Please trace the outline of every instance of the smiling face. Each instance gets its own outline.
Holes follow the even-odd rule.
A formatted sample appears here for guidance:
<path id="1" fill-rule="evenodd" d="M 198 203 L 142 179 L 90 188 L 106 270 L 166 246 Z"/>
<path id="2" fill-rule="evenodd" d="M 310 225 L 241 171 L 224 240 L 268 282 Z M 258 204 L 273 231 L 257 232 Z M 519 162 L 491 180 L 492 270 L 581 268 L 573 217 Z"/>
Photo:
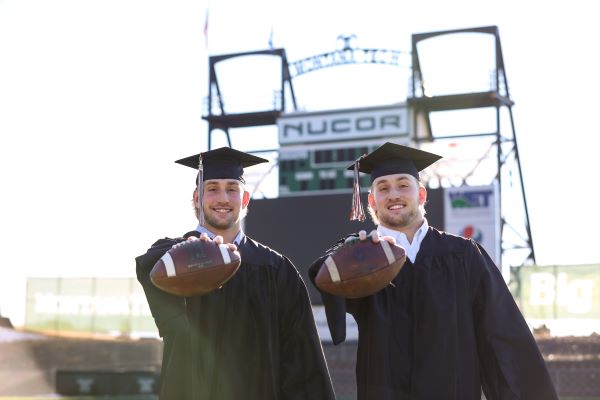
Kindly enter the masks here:
<path id="1" fill-rule="evenodd" d="M 379 177 L 373 182 L 372 189 L 368 196 L 369 206 L 372 212 L 376 217 L 378 224 L 388 228 L 404 232 L 415 232 L 422 224 L 424 215 L 422 207 L 426 200 L 426 190 L 419 182 L 416 178 L 408 174 L 394 174 Z"/>
<path id="2" fill-rule="evenodd" d="M 222 236 L 225 238 L 237 234 L 240 228 L 240 221 L 244 217 L 249 201 L 249 193 L 245 190 L 243 185 L 240 181 L 232 179 L 213 179 L 204 182 L 203 210 L 204 214 L 204 226 L 214 233 Z M 197 191 L 194 191 L 194 200 L 197 205 L 198 198 Z"/>

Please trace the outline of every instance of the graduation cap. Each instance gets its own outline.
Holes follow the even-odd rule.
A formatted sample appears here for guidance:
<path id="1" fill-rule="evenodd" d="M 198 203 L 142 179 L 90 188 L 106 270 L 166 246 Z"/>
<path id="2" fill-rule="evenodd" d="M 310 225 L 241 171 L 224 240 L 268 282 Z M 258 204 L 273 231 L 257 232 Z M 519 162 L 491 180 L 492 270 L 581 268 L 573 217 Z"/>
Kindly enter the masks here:
<path id="1" fill-rule="evenodd" d="M 202 180 L 219 179 L 234 179 L 245 183 L 243 176 L 243 169 L 264 162 L 269 162 L 266 159 L 259 157 L 227 147 L 222 147 L 217 149 L 211 150 L 181 159 L 175 161 L 176 163 L 196 169 L 202 172 Z"/>
<path id="2" fill-rule="evenodd" d="M 227 147 L 222 147 L 217 149 L 211 150 L 191 156 L 177 160 L 175 162 L 191 168 L 198 169 L 197 184 L 199 200 L 199 216 L 200 224 L 203 225 L 204 221 L 202 204 L 203 192 L 203 186 L 202 182 L 213 179 L 232 179 L 245 183 L 243 176 L 244 168 L 268 161 L 266 159 L 259 157 Z"/>
<path id="3" fill-rule="evenodd" d="M 381 176 L 404 173 L 414 176 L 419 181 L 419 172 L 435 162 L 442 158 L 441 156 L 414 148 L 389 142 L 388 141 L 370 153 L 362 156 L 347 168 L 354 171 L 353 204 L 351 215 L 351 220 L 357 220 L 364 221 L 364 214 L 360 200 L 360 195 L 359 172 L 370 174 L 371 183 Z"/>

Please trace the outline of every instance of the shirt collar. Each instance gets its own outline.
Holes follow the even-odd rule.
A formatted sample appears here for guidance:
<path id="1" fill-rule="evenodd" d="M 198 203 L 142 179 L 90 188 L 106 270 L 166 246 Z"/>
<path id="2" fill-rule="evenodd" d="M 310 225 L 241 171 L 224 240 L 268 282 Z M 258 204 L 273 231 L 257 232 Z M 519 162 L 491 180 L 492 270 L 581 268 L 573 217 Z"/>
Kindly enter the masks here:
<path id="1" fill-rule="evenodd" d="M 198 225 L 195 230 L 200 233 L 206 233 L 209 237 L 209 238 L 213 239 L 216 235 L 205 227 L 201 225 Z M 235 244 L 239 246 L 241 242 L 244 238 L 245 236 L 244 232 L 240 229 L 233 242 Z"/>
<path id="2" fill-rule="evenodd" d="M 415 233 L 412 243 L 409 243 L 407 236 L 403 233 L 399 231 L 384 227 L 380 225 L 376 228 L 380 236 L 390 236 L 395 238 L 397 244 L 405 249 L 408 258 L 414 263 L 422 242 L 428 231 L 429 226 L 426 218 L 423 218 L 423 222 L 419 229 Z"/>

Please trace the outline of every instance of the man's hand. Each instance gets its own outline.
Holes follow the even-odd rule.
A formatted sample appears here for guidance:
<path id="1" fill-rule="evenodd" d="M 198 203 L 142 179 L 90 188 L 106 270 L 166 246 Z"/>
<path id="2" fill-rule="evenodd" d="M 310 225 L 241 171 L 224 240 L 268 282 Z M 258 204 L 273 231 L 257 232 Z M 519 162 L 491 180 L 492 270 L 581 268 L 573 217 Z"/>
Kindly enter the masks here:
<path id="1" fill-rule="evenodd" d="M 217 244 L 223 244 L 223 237 L 219 235 L 216 235 L 214 239 L 210 239 L 210 238 L 207 233 L 203 232 L 204 233 L 201 233 L 199 238 L 198 238 L 194 236 L 190 236 L 187 240 L 190 241 L 197 240 L 208 241 L 208 242 L 212 241 L 216 243 Z M 227 247 L 232 251 L 236 251 L 237 250 L 237 246 L 235 244 L 231 243 L 226 243 Z"/>
<path id="2" fill-rule="evenodd" d="M 346 238 L 344 244 L 349 244 L 353 242 L 358 240 L 363 241 L 367 240 L 368 238 L 374 243 L 379 243 L 380 240 L 385 240 L 392 244 L 397 244 L 394 238 L 390 236 L 380 236 L 376 230 L 371 231 L 367 236 L 366 230 L 362 230 L 358 232 L 358 237 L 350 236 Z"/>

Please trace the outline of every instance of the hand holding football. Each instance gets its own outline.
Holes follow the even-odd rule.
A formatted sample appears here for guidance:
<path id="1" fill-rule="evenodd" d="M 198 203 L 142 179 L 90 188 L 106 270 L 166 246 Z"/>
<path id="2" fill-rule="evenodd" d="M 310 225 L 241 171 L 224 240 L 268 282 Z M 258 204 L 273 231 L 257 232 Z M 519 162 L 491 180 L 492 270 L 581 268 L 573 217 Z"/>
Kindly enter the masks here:
<path id="1" fill-rule="evenodd" d="M 405 250 L 401 247 L 385 240 L 378 240 L 374 241 L 369 238 L 365 240 L 356 240 L 348 242 L 325 259 L 315 278 L 315 284 L 322 291 L 345 298 L 357 298 L 369 296 L 379 291 L 388 285 L 400 271 L 406 259 Z"/>
<path id="2" fill-rule="evenodd" d="M 196 238 L 190 238 L 189 240 L 178 243 L 165 253 L 156 263 L 150 273 L 151 280 L 155 286 L 171 294 L 182 296 L 192 296 L 206 294 L 222 286 L 236 273 L 240 265 L 241 259 L 238 251 L 232 251 L 228 245 L 209 240 L 200 240 Z"/>

